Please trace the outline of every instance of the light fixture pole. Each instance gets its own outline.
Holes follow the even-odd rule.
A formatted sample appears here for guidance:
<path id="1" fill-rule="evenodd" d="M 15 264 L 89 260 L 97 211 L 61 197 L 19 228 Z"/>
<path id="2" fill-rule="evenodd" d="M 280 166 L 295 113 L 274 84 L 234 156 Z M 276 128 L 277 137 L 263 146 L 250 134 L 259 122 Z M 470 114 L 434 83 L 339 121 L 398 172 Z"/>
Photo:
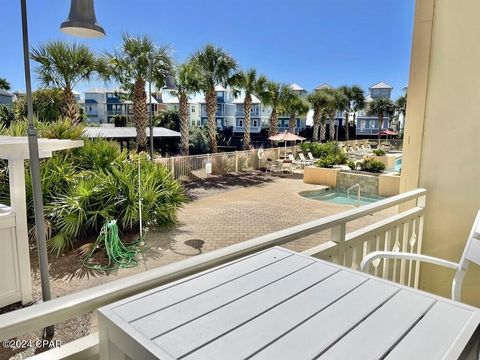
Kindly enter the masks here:
<path id="1" fill-rule="evenodd" d="M 40 171 L 40 166 L 38 140 L 38 135 L 33 118 L 32 90 L 31 81 L 30 56 L 28 30 L 28 21 L 26 0 L 20 0 L 21 6 L 22 33 L 23 47 L 25 80 L 27 101 L 27 110 L 28 126 L 27 130 L 31 178 L 32 184 L 36 234 L 37 242 L 42 293 L 42 298 L 44 302 L 51 300 L 51 291 L 50 286 L 47 249 L 45 231 L 45 221 Z M 61 30 L 72 35 L 88 37 L 94 37 L 105 36 L 105 32 L 101 26 L 97 24 L 94 11 L 93 0 L 72 0 L 70 10 L 69 21 L 62 23 Z M 51 325 L 45 328 L 45 335 L 51 338 L 54 334 L 54 326 Z"/>
<path id="2" fill-rule="evenodd" d="M 149 148 L 150 152 L 150 158 L 152 162 L 154 162 L 153 151 L 154 142 L 153 134 L 153 130 L 152 109 L 152 93 L 151 89 L 152 79 L 152 66 L 153 58 L 151 55 L 149 58 L 149 129 L 149 138 L 150 144 Z"/>
<path id="3" fill-rule="evenodd" d="M 28 30 L 26 0 L 21 0 L 22 33 L 23 39 L 23 47 L 27 105 L 28 128 L 27 130 L 29 151 L 30 163 L 30 169 L 32 182 L 37 244 L 38 248 L 39 266 L 41 279 L 42 297 L 43 301 L 49 301 L 51 297 L 46 240 L 42 191 L 40 173 L 40 167 L 38 143 L 37 130 L 34 125 L 33 116 L 32 93 L 29 54 Z M 52 324 L 45 329 L 45 334 L 48 338 L 54 335 L 54 328 Z"/>

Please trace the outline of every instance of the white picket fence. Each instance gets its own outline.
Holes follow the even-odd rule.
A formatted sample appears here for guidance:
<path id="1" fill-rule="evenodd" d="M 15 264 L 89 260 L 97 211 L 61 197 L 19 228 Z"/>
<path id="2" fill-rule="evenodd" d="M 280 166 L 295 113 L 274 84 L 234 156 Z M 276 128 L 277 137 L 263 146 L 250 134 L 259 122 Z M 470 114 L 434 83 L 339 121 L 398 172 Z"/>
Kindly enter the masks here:
<path id="1" fill-rule="evenodd" d="M 226 175 L 232 173 L 237 173 L 243 171 L 260 169 L 266 167 L 267 158 L 274 160 L 278 159 L 286 153 L 292 153 L 295 157 L 299 150 L 299 146 L 289 146 L 287 147 L 269 148 L 263 149 L 263 158 L 259 160 L 258 153 L 258 149 L 254 149 L 250 150 L 188 156 L 180 156 L 155 159 L 156 163 L 162 164 L 169 169 L 175 179 L 186 181 L 193 181 L 207 178 L 206 165 L 209 160 L 211 163 L 212 175 Z"/>

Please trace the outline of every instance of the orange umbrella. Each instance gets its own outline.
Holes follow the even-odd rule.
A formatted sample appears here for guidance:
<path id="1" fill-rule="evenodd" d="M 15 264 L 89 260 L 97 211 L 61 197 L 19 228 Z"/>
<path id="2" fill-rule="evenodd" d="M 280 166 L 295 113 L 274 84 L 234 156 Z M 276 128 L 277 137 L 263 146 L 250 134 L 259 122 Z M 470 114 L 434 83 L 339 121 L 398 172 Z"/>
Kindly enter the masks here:
<path id="1" fill-rule="evenodd" d="M 285 132 L 274 135 L 269 137 L 268 139 L 274 141 L 284 141 L 285 145 L 285 158 L 286 156 L 286 147 L 287 141 L 295 141 L 299 140 L 301 141 L 305 140 L 305 138 L 289 132 L 285 131 Z"/>

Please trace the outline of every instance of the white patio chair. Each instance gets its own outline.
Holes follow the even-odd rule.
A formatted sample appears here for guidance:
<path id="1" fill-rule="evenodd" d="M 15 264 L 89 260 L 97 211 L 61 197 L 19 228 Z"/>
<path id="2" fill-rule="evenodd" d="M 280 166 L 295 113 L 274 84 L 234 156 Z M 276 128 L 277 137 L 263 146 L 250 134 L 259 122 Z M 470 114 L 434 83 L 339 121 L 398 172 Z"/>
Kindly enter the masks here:
<path id="1" fill-rule="evenodd" d="M 293 155 L 293 154 L 289 153 L 291 154 L 288 154 L 288 160 L 290 160 L 294 166 L 295 165 L 303 166 L 302 162 L 295 159 Z"/>
<path id="2" fill-rule="evenodd" d="M 477 214 L 474 224 L 471 230 L 463 253 L 459 263 L 456 263 L 442 259 L 419 254 L 395 252 L 376 251 L 369 254 L 364 258 L 360 265 L 361 271 L 366 272 L 371 262 L 377 259 L 383 258 L 386 259 L 401 259 L 421 261 L 429 263 L 454 269 L 455 273 L 452 284 L 452 292 L 451 294 L 452 300 L 459 301 L 461 300 L 461 289 L 465 273 L 471 261 L 472 262 L 480 266 L 480 210 Z"/>
<path id="3" fill-rule="evenodd" d="M 298 153 L 298 155 L 300 159 L 301 163 L 303 163 L 305 165 L 313 165 L 314 161 L 315 160 L 306 159 L 303 153 Z"/>
<path id="4" fill-rule="evenodd" d="M 312 153 L 310 152 L 308 152 L 307 155 L 310 161 L 311 160 L 314 162 L 318 161 L 319 159 L 314 157 Z"/>

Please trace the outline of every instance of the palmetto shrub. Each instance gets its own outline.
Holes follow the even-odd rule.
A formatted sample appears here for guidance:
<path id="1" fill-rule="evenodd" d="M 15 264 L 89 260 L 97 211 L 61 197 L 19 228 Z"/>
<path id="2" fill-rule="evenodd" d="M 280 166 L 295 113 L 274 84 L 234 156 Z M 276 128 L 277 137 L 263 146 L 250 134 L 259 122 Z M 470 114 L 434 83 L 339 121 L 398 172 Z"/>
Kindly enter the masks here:
<path id="1" fill-rule="evenodd" d="M 51 235 L 47 242 L 50 250 L 57 255 L 67 249 L 75 246 L 75 242 L 89 235 L 97 235 L 105 221 L 116 218 L 121 232 L 137 231 L 139 224 L 139 192 L 142 199 L 143 225 L 150 228 L 162 230 L 174 225 L 177 219 L 177 211 L 187 200 L 182 186 L 172 178 L 170 172 L 163 165 L 155 164 L 148 160 L 145 154 L 132 154 L 128 160 L 126 151 L 121 151 L 117 143 L 100 139 L 92 141 L 84 139 L 85 147 L 56 153 L 50 158 L 41 160 L 41 177 L 46 217 Z M 78 138 L 84 129 L 72 124 L 70 120 L 61 120 L 49 125 L 41 124 L 39 132 L 43 134 L 62 136 L 68 138 Z M 6 162 L 1 162 L 0 167 L 0 203 L 8 204 L 8 171 Z M 30 172 L 27 165 L 25 173 L 28 208 L 28 219 L 31 227 L 34 223 Z M 11 132 L 23 136 L 24 125 L 12 123 L 15 128 Z M 141 179 L 139 180 L 139 161 Z"/>
<path id="2" fill-rule="evenodd" d="M 185 203 L 186 199 L 182 186 L 172 178 L 170 173 L 164 166 L 152 163 L 143 156 L 141 160 L 140 183 L 138 168 L 138 154 L 125 161 L 123 152 L 119 152 L 120 161 L 114 159 L 103 169 L 97 164 L 92 164 L 92 169 L 80 171 L 58 196 L 53 197 L 46 207 L 46 217 L 52 221 L 55 235 L 49 241 L 49 245 L 54 252 L 59 253 L 72 244 L 74 240 L 90 234 L 97 234 L 106 220 L 116 219 L 120 230 L 124 232 L 137 229 L 139 225 L 139 195 L 142 199 L 143 226 L 155 229 L 164 229 L 174 225 L 177 219 L 177 210 Z M 93 147 L 99 145 L 104 149 L 104 144 L 95 141 Z"/>
<path id="3" fill-rule="evenodd" d="M 314 142 L 305 142 L 300 145 L 301 150 L 305 153 L 311 152 L 315 158 L 320 158 L 330 156 L 328 155 L 335 156 L 341 152 L 336 141 L 332 141 L 324 143 Z"/>

